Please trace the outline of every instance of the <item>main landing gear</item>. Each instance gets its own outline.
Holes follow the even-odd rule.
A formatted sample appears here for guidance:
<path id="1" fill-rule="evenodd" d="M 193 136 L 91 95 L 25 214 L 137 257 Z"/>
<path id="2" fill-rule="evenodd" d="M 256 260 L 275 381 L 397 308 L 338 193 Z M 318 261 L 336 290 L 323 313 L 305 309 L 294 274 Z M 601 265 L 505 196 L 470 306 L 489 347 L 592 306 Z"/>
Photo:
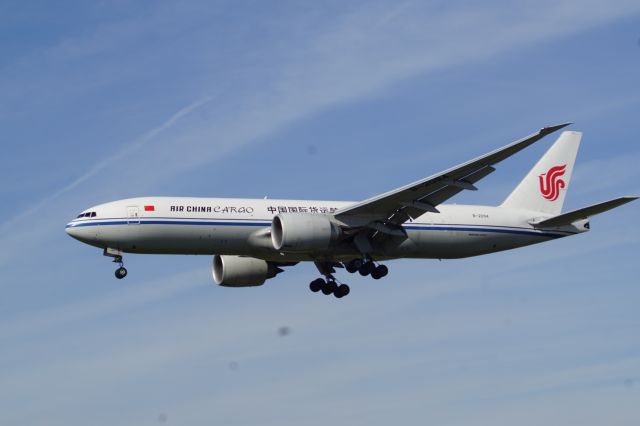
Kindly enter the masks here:
<path id="1" fill-rule="evenodd" d="M 315 280 L 310 283 L 309 287 L 312 292 L 317 292 L 321 291 L 323 294 L 328 295 L 333 294 L 337 298 L 342 298 L 350 293 L 350 287 L 346 284 L 338 283 L 332 275 L 329 275 L 326 279 L 320 278 Z"/>
<path id="2" fill-rule="evenodd" d="M 370 276 L 377 280 L 384 277 L 388 274 L 388 268 L 384 265 L 379 264 L 377 265 L 370 259 L 355 259 L 351 261 L 344 264 L 345 268 L 349 273 L 353 273 L 358 272 L 362 276 L 372 275 Z"/>
<path id="3" fill-rule="evenodd" d="M 342 298 L 350 293 L 350 287 L 345 284 L 337 282 L 333 274 L 335 270 L 332 264 L 327 262 L 322 262 L 316 261 L 315 264 L 318 270 L 326 278 L 318 278 L 310 283 L 309 287 L 312 292 L 317 292 L 321 291 L 323 294 L 328 295 L 332 294 L 337 298 Z"/>
<path id="4" fill-rule="evenodd" d="M 119 265 L 115 272 L 115 277 L 118 279 L 123 279 L 127 274 L 127 270 L 124 266 L 122 254 L 122 251 L 114 249 L 105 248 L 103 254 L 105 256 L 113 258 L 113 262 Z"/>
<path id="5" fill-rule="evenodd" d="M 309 287 L 312 292 L 321 292 L 326 295 L 332 294 L 337 298 L 342 298 L 350 293 L 350 288 L 347 284 L 339 283 L 335 278 L 333 274 L 335 273 L 334 265 L 340 266 L 326 262 L 315 262 L 316 266 L 321 274 L 326 277 L 316 279 L 310 283 Z M 354 259 L 349 262 L 343 263 L 344 268 L 350 273 L 358 272 L 360 275 L 365 276 L 369 275 L 373 278 L 377 280 L 384 277 L 388 274 L 388 268 L 384 265 L 374 263 L 369 257 L 362 259 Z"/>

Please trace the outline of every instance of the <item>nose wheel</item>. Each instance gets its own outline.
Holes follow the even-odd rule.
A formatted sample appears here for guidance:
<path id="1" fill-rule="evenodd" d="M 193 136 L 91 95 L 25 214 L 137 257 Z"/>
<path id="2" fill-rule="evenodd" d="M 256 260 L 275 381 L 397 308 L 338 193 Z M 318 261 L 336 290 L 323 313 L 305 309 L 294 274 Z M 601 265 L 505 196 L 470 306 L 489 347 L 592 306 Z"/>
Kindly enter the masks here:
<path id="1" fill-rule="evenodd" d="M 122 252 L 118 250 L 107 248 L 105 248 L 103 254 L 105 256 L 113 258 L 113 262 L 119 265 L 115 272 L 115 277 L 118 279 L 123 279 L 127 274 L 127 270 L 124 266 Z"/>
<path id="2" fill-rule="evenodd" d="M 115 274 L 116 278 L 121 279 L 123 279 L 127 274 L 127 269 L 122 266 L 120 266 L 120 267 L 116 269 Z"/>
<path id="3" fill-rule="evenodd" d="M 127 270 L 123 265 L 123 261 L 122 256 L 118 255 L 119 256 L 115 256 L 113 262 L 119 264 L 119 266 L 116 270 L 115 273 L 115 277 L 118 279 L 123 279 L 127 274 Z"/>

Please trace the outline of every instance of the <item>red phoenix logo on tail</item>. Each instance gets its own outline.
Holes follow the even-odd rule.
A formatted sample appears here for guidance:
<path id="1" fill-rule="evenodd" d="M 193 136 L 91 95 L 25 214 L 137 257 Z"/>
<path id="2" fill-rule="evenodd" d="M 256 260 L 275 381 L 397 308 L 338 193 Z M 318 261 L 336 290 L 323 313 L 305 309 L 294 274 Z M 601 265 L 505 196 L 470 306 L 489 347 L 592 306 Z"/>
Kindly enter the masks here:
<path id="1" fill-rule="evenodd" d="M 560 189 L 565 188 L 565 181 L 559 178 L 564 175 L 566 170 L 566 164 L 561 166 L 555 166 L 551 168 L 545 173 L 539 176 L 540 190 L 543 197 L 550 201 L 554 201 L 560 196 Z"/>

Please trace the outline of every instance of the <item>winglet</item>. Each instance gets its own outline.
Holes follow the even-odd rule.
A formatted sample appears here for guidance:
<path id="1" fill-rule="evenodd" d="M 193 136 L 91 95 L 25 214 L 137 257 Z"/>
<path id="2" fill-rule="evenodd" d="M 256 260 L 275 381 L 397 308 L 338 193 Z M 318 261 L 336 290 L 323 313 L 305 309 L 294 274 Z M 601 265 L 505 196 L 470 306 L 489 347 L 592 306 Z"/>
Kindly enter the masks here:
<path id="1" fill-rule="evenodd" d="M 569 122 L 565 123 L 551 126 L 547 126 L 540 129 L 539 133 L 544 134 L 549 134 L 573 124 L 572 122 Z"/>

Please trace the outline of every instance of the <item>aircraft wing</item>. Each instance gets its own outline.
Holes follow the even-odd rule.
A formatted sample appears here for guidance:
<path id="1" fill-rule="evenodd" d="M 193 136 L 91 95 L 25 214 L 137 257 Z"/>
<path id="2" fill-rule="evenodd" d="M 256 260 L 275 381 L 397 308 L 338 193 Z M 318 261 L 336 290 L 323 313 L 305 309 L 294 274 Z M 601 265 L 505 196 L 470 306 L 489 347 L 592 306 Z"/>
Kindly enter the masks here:
<path id="1" fill-rule="evenodd" d="M 475 183 L 495 171 L 493 165 L 513 155 L 549 134 L 567 126 L 572 123 L 566 123 L 544 128 L 533 134 L 482 156 L 434 175 L 341 209 L 335 213 L 335 217 L 346 222 L 351 222 L 355 219 L 359 222 L 380 222 L 391 225 L 399 225 L 426 212 L 438 212 L 437 206 L 464 190 L 476 190 Z"/>

